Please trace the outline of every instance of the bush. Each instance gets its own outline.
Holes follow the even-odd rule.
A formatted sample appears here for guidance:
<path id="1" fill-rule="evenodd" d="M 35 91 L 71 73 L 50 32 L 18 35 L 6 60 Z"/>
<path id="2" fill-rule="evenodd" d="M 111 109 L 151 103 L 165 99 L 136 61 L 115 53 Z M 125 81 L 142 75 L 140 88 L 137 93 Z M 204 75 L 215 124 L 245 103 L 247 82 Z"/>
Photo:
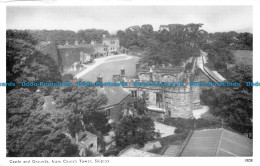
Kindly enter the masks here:
<path id="1" fill-rule="evenodd" d="M 171 135 L 166 137 L 164 137 L 160 139 L 160 142 L 162 146 L 168 146 L 166 145 L 176 144 L 176 142 L 180 142 L 179 144 L 185 140 L 188 135 L 190 131 L 185 131 L 185 132 L 178 134 Z"/>
<path id="2" fill-rule="evenodd" d="M 115 147 L 110 147 L 108 150 L 103 153 L 103 154 L 105 157 L 112 156 L 117 156 L 120 151 L 121 150 Z"/>
<path id="3" fill-rule="evenodd" d="M 177 134 L 179 134 L 184 132 L 186 131 L 182 128 L 179 128 L 175 129 L 174 133 Z"/>
<path id="4" fill-rule="evenodd" d="M 170 118 L 166 118 L 163 123 L 167 125 L 170 125 L 178 128 L 174 131 L 178 133 L 182 133 L 180 132 L 187 130 L 191 130 L 203 128 L 210 128 L 221 127 L 221 123 L 219 122 L 214 121 L 210 121 L 205 119 L 199 118 L 201 119 L 188 119 L 178 118 L 168 117 Z"/>

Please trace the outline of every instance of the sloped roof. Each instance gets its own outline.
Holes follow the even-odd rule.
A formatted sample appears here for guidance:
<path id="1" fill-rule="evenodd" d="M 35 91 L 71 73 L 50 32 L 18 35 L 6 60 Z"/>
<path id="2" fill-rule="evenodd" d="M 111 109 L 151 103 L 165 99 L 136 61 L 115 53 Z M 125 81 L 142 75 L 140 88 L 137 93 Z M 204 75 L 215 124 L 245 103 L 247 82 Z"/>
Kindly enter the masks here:
<path id="1" fill-rule="evenodd" d="M 119 157 L 162 157 L 162 156 L 157 154 L 151 153 L 145 151 L 139 150 L 131 147 L 125 150 L 119 154 Z"/>
<path id="2" fill-rule="evenodd" d="M 164 153 L 163 156 L 170 157 L 176 157 L 178 154 L 180 147 L 180 145 L 170 145 Z"/>
<path id="3" fill-rule="evenodd" d="M 181 153 L 180 156 L 205 156 L 203 157 L 210 156 L 241 156 L 239 157 L 246 156 L 252 156 L 253 153 L 252 148 L 252 140 L 240 134 L 225 129 L 219 128 L 221 129 L 212 129 L 200 130 L 194 131 L 190 138 L 184 146 L 184 148 Z"/>
<path id="4" fill-rule="evenodd" d="M 106 107 L 107 107 L 115 105 L 120 104 L 122 100 L 126 98 L 126 97 L 130 95 L 131 94 L 127 92 L 120 86 L 105 86 L 102 88 L 100 88 L 100 92 L 102 92 L 107 95 L 108 101 Z"/>

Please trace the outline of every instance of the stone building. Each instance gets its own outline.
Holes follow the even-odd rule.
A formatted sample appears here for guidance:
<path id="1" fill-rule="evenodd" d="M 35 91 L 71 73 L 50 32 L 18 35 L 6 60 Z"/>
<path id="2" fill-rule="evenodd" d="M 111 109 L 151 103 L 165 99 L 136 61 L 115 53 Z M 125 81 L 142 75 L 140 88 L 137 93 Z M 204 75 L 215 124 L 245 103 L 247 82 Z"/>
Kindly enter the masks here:
<path id="1" fill-rule="evenodd" d="M 129 86 L 124 88 L 128 90 L 132 97 L 145 97 L 147 102 L 147 107 L 152 118 L 153 117 L 164 117 L 165 115 L 171 117 L 189 118 L 193 118 L 193 110 L 199 109 L 203 106 L 200 105 L 200 98 L 201 86 L 190 86 L 190 81 L 195 83 L 212 81 L 213 82 L 223 82 L 227 81 L 216 71 L 213 71 L 208 68 L 205 62 L 205 53 L 202 52 L 200 57 L 190 59 L 185 63 L 181 66 L 174 67 L 170 65 L 151 66 L 145 65 L 140 68 L 138 63 L 136 66 L 136 79 L 127 79 L 121 74 L 123 81 L 129 82 Z M 149 83 L 153 86 L 135 86 L 135 81 L 143 85 L 146 83 Z M 170 86 L 165 86 L 164 82 L 165 83 L 169 83 Z M 160 84 L 159 87 L 156 83 Z"/>
<path id="2" fill-rule="evenodd" d="M 130 83 L 129 90 L 133 97 L 145 97 L 147 101 L 147 106 L 149 113 L 152 117 L 162 116 L 166 115 L 171 117 L 192 118 L 193 114 L 192 112 L 195 108 L 199 106 L 200 102 L 199 93 L 199 87 L 192 87 L 188 84 L 193 78 L 191 73 L 186 73 L 182 67 L 175 67 L 155 66 L 151 67 L 142 67 L 137 70 L 137 74 L 138 80 L 134 81 L 142 84 L 149 83 L 153 86 L 134 86 L 135 82 Z M 165 83 L 169 83 L 169 86 L 161 85 Z"/>
<path id="3" fill-rule="evenodd" d="M 118 38 L 111 38 L 103 36 L 102 41 L 101 43 L 97 43 L 96 41 L 91 41 L 91 43 L 85 43 L 85 41 L 75 41 L 74 44 L 69 44 L 69 42 L 64 42 L 67 44 L 63 45 L 58 45 L 57 50 L 61 58 L 60 60 L 60 64 L 62 64 L 63 70 L 66 71 L 72 70 L 74 69 L 73 64 L 82 62 L 91 62 L 93 59 L 101 57 L 108 56 L 115 54 L 117 54 L 121 52 L 120 47 L 120 43 Z"/>
<path id="4" fill-rule="evenodd" d="M 102 44 L 104 47 L 104 51 L 108 51 L 106 52 L 110 55 L 111 54 L 116 54 L 120 52 L 120 43 L 118 38 L 108 38 L 104 35 L 103 34 Z"/>
<path id="5" fill-rule="evenodd" d="M 116 122 L 117 122 L 123 117 L 124 113 L 124 109 L 127 108 L 127 104 L 130 100 L 131 99 L 131 95 L 120 86 L 118 87 L 108 87 L 104 86 L 104 87 L 99 89 L 99 93 L 100 92 L 106 95 L 108 99 L 107 105 L 103 106 L 102 109 L 106 114 L 109 119 L 110 119 L 109 123 Z"/>

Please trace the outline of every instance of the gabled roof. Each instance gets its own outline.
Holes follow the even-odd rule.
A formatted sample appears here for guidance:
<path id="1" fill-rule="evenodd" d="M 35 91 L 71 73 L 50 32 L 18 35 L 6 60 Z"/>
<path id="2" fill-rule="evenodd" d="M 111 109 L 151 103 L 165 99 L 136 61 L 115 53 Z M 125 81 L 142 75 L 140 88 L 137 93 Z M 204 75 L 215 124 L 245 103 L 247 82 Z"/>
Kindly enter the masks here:
<path id="1" fill-rule="evenodd" d="M 240 134 L 221 128 L 219 129 L 215 129 L 197 130 L 193 132 L 189 139 L 185 144 L 180 156 L 205 156 L 203 157 L 210 156 L 241 156 L 239 157 L 246 156 L 252 156 L 253 153 L 252 148 L 252 140 Z"/>
<path id="2" fill-rule="evenodd" d="M 106 107 L 112 106 L 115 105 L 120 104 L 122 100 L 124 100 L 127 96 L 131 95 L 129 93 L 124 90 L 121 86 L 104 86 L 102 89 L 101 87 L 99 91 L 107 95 L 108 101 Z"/>

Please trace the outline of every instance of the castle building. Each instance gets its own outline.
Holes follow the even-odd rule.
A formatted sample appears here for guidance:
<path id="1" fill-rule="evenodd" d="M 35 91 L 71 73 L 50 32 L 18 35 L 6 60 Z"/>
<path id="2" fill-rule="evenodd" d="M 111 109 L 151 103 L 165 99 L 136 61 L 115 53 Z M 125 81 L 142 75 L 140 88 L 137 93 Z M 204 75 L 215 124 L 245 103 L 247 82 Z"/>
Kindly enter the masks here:
<path id="1" fill-rule="evenodd" d="M 124 88 L 127 88 L 132 97 L 145 97 L 150 116 L 153 117 L 166 117 L 193 118 L 193 110 L 202 108 L 200 102 L 200 98 L 201 86 L 191 86 L 190 82 L 198 83 L 202 81 L 203 82 L 223 82 L 227 81 L 216 71 L 212 71 L 207 67 L 205 67 L 205 57 L 206 55 L 202 52 L 200 57 L 190 59 L 190 62 L 186 62 L 183 66 L 178 66 L 174 67 L 170 65 L 168 66 L 163 65 L 157 66 L 145 66 L 139 67 L 139 64 L 136 65 L 136 79 L 131 79 L 127 80 L 121 73 L 123 80 L 129 83 L 129 86 Z M 135 82 L 140 83 L 137 87 Z M 145 84 L 150 84 L 150 86 L 145 86 Z M 190 65 L 190 68 L 187 68 L 188 64 Z M 168 85 L 164 84 L 168 82 Z"/>
<path id="2" fill-rule="evenodd" d="M 199 91 L 199 87 L 192 87 L 188 84 L 193 78 L 191 73 L 186 73 L 182 67 L 175 67 L 155 66 L 153 67 L 142 67 L 137 70 L 137 77 L 138 79 L 132 82 L 128 88 L 133 98 L 134 97 L 145 97 L 147 102 L 147 106 L 149 113 L 151 117 L 156 117 L 160 116 L 162 117 L 166 115 L 170 117 L 193 118 L 193 110 L 200 105 Z M 146 84 L 151 84 L 151 86 L 143 86 Z M 136 82 L 138 82 L 140 86 L 136 86 Z"/>

